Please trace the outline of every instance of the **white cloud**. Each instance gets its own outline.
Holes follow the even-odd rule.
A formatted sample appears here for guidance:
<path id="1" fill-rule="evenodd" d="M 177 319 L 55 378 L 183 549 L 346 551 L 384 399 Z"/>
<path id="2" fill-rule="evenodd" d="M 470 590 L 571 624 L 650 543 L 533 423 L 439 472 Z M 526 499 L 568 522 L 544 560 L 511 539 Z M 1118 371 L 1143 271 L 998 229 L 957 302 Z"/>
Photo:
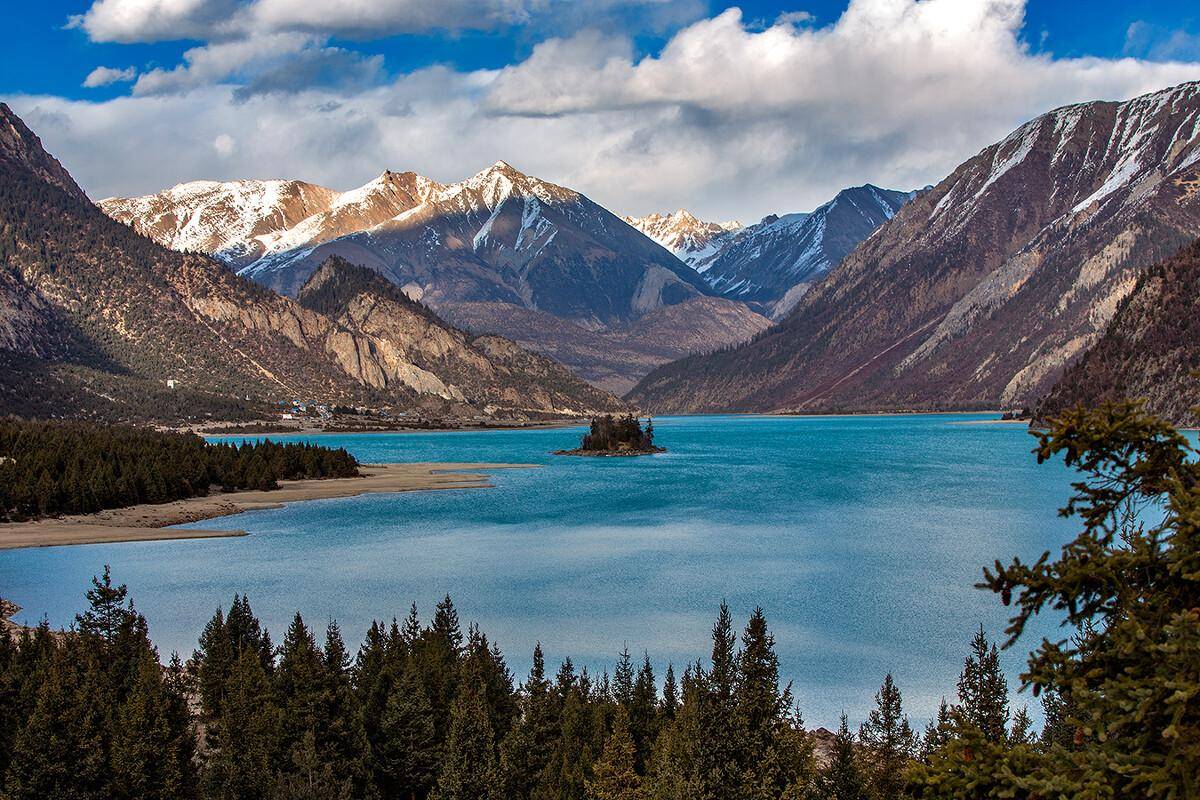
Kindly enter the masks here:
<path id="1" fill-rule="evenodd" d="M 250 57 L 234 42 L 213 44 L 190 56 L 180 75 L 141 76 L 137 96 L 94 103 L 35 97 L 13 98 L 12 103 L 94 196 L 145 192 L 193 178 L 298 177 L 344 189 L 364 182 L 385 168 L 417 170 L 439 180 L 457 180 L 500 158 L 545 178 L 577 188 L 615 211 L 636 213 L 687 206 L 706 217 L 756 219 L 767 213 L 810 209 L 846 186 L 867 181 L 901 189 L 938 181 L 961 162 L 1031 117 L 1062 104 L 1093 99 L 1120 99 L 1200 77 L 1200 64 L 1093 58 L 1057 60 L 1028 52 L 1019 39 L 1024 3 L 1017 0 L 854 0 L 839 21 L 826 27 L 780 24 L 758 31 L 732 10 L 677 32 L 657 57 L 637 59 L 627 38 L 588 32 L 540 43 L 526 61 L 503 70 L 462 73 L 438 67 L 354 87 L 246 91 L 256 78 L 289 62 Z M 274 34 L 284 56 L 325 48 L 319 35 Z M 212 146 L 217 136 L 236 130 L 237 146 L 223 157 Z M 168 82 L 193 87 L 187 96 L 164 94 Z M 242 76 L 231 85 L 211 85 Z"/>
<path id="2" fill-rule="evenodd" d="M 133 81 L 137 76 L 137 68 L 131 67 L 122 69 L 102 66 L 98 66 L 88 74 L 81 85 L 86 88 L 93 88 L 106 86 L 115 83 Z"/>
<path id="3" fill-rule="evenodd" d="M 315 44 L 311 36 L 303 34 L 286 33 L 247 39 L 216 43 L 190 49 L 184 53 L 184 63 L 171 69 L 158 68 L 142 74 L 132 88 L 135 95 L 161 94 L 184 91 L 225 81 L 255 67 L 262 69 Z"/>
<path id="4" fill-rule="evenodd" d="M 240 23 L 240 11 L 243 5 L 237 0 L 96 0 L 85 13 L 71 18 L 69 26 L 83 28 L 93 41 L 126 43 L 189 39 L 208 39 L 227 34 Z"/>

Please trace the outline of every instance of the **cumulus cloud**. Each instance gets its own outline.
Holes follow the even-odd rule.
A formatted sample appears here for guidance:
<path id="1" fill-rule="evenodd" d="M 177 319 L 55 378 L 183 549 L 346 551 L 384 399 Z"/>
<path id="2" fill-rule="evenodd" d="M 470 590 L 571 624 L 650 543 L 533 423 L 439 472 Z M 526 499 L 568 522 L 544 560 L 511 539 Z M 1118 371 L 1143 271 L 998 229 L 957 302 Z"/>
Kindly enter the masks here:
<path id="1" fill-rule="evenodd" d="M 285 33 L 260 37 L 250 40 L 236 40 L 211 44 L 187 50 L 183 55 L 184 63 L 170 69 L 158 68 L 142 74 L 132 88 L 135 95 L 163 94 L 184 91 L 227 81 L 257 69 L 269 68 L 304 50 L 317 44 L 310 35 L 291 33 Z"/>
<path id="2" fill-rule="evenodd" d="M 128 82 L 134 80 L 137 76 L 137 68 L 131 67 L 122 69 L 103 66 L 98 66 L 88 74 L 81 85 L 86 88 L 93 88 L 107 86 L 119 82 Z"/>
<path id="3" fill-rule="evenodd" d="M 525 61 L 499 71 L 458 72 L 439 66 L 385 79 L 376 72 L 353 88 L 289 84 L 281 65 L 303 53 L 329 49 L 319 34 L 281 33 L 276 60 L 255 61 L 229 41 L 209 44 L 180 67 L 186 74 L 140 78 L 134 96 L 94 104 L 47 97 L 15 97 L 12 103 L 94 196 L 145 192 L 194 178 L 298 177 L 340 188 L 361 184 L 385 168 L 416 170 L 439 180 L 457 180 L 501 158 L 527 171 L 580 190 L 615 211 L 636 213 L 687 206 L 709 218 L 754 220 L 768 213 L 811 209 L 845 186 L 867 182 L 907 189 L 938 181 L 964 160 L 1026 120 L 1062 104 L 1094 99 L 1120 99 L 1200 77 L 1200 63 L 1091 58 L 1059 59 L 1029 52 L 1020 40 L 1024 3 L 1016 0 L 854 0 L 839 20 L 822 28 L 785 19 L 762 30 L 733 11 L 682 28 L 656 56 L 639 58 L 627 37 L 588 31 L 540 43 Z M 216 137 L 236 130 L 237 144 L 222 156 L 213 147 Z M 171 80 L 191 88 L 185 96 L 161 88 Z"/>
<path id="4" fill-rule="evenodd" d="M 237 83 L 235 99 L 240 100 L 256 94 L 297 92 L 305 89 L 320 88 L 353 91 L 384 81 L 383 56 L 367 56 L 343 48 L 326 46 L 320 38 L 304 33 L 277 33 L 251 38 L 212 43 L 186 51 L 183 56 L 184 62 L 170 69 L 158 68 L 142 74 L 133 87 L 133 95 L 157 95 L 186 92 L 223 83 Z"/>
<path id="5" fill-rule="evenodd" d="M 229 33 L 241 23 L 242 4 L 237 0 L 95 0 L 85 13 L 71 18 L 69 26 L 83 29 L 93 41 L 125 43 L 188 39 L 212 39 Z"/>

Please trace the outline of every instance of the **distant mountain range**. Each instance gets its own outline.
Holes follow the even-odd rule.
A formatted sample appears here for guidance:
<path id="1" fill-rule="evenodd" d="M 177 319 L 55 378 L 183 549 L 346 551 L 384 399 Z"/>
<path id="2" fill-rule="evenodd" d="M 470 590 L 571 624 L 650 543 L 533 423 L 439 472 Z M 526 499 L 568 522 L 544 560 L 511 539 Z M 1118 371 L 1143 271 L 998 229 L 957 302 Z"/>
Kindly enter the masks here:
<path id="1" fill-rule="evenodd" d="M 258 413 L 280 400 L 312 399 L 450 416 L 512 416 L 621 409 L 622 403 L 548 360 L 495 337 L 476 337 L 455 329 L 379 280 L 373 283 L 335 259 L 308 276 L 300 304 L 244 279 L 207 256 L 168 250 L 102 214 L 16 115 L 0 105 L 0 413 L 140 420 L 176 420 Z M 274 204 L 282 215 L 317 200 L 306 188 L 296 187 L 288 202 Z M 226 235 L 212 227 L 209 236 Z"/>
<path id="2" fill-rule="evenodd" d="M 707 285 L 720 296 L 743 301 L 772 319 L 779 319 L 794 307 L 807 289 L 885 222 L 891 219 L 903 204 L 917 193 L 883 189 L 869 185 L 845 189 L 811 213 L 793 213 L 782 216 L 772 215 L 749 227 L 735 223 L 704 223 L 682 208 L 674 214 L 625 219 L 702 274 Z"/>
<path id="3" fill-rule="evenodd" d="M 249 278 L 291 297 L 331 254 L 374 270 L 409 294 L 474 331 L 504 334 L 540 352 L 551 353 L 589 379 L 614 391 L 625 391 L 651 367 L 696 350 L 708 350 L 742 341 L 766 328 L 768 321 L 741 303 L 717 297 L 693 269 L 611 213 L 579 193 L 524 174 L 501 161 L 461 183 L 441 184 L 413 173 L 386 172 L 361 188 L 341 193 L 298 181 L 191 182 L 145 197 L 101 200 L 105 212 L 171 248 L 208 252 Z M 611 349 L 589 334 L 618 338 L 631 359 L 595 358 L 594 352 Z M 579 334 L 576 338 L 550 334 L 529 319 L 548 315 Z M 638 336 L 639 329 L 669 327 L 664 338 L 652 341 Z M 672 313 L 674 306 L 687 306 L 687 313 Z"/>
<path id="4" fill-rule="evenodd" d="M 1123 102 L 1092 102 L 1061 108 L 1033 120 L 970 159 L 932 189 L 920 193 L 813 286 L 780 323 L 744 346 L 675 362 L 646 376 L 629 398 L 652 411 L 868 410 L 1019 407 L 1034 404 L 1055 385 L 1063 370 L 1097 342 L 1144 270 L 1200 236 L 1200 84 L 1190 83 Z"/>

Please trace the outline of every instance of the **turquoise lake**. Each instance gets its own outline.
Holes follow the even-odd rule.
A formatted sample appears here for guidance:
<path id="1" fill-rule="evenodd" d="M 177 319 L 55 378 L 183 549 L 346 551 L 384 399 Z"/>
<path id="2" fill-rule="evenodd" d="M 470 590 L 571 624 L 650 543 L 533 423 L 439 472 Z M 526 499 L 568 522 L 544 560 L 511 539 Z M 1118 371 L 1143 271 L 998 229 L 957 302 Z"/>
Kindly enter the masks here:
<path id="1" fill-rule="evenodd" d="M 777 418 L 728 416 L 655 419 L 657 438 L 670 452 L 645 459 L 555 458 L 549 451 L 575 446 L 583 428 L 414 434 L 325 435 L 311 438 L 328 446 L 344 446 L 364 463 L 415 461 L 527 462 L 543 468 L 495 472 L 494 488 L 381 495 L 308 502 L 199 523 L 190 527 L 247 529 L 249 537 L 0 551 L 0 594 L 24 607 L 19 621 L 66 626 L 81 607 L 90 576 L 110 563 L 115 579 L 127 584 L 162 653 L 189 654 L 207 618 L 242 591 L 278 641 L 296 609 L 318 628 L 334 617 L 353 646 L 373 618 L 403 617 L 414 600 L 426 621 L 439 597 L 450 593 L 465 624 L 472 620 L 501 645 L 518 680 L 528 671 L 533 643 L 540 640 L 552 669 L 565 655 L 594 672 L 611 668 L 621 648 L 649 652 L 660 680 L 668 660 L 677 668 L 707 654 L 709 632 L 723 597 L 740 623 L 760 604 L 775 635 L 781 667 L 809 724 L 833 726 L 844 709 L 854 724 L 863 718 L 886 672 L 893 672 L 915 725 L 923 725 L 943 695 L 952 696 L 971 635 L 981 623 L 997 639 L 1008 614 L 995 595 L 973 588 L 985 563 L 1055 551 L 1079 526 L 1055 515 L 1068 497 L 1071 473 L 1060 464 L 1037 465 L 1031 436 L 1021 425 L 971 424 L 986 415 Z M 1027 652 L 1040 640 L 1030 633 L 1003 656 L 1013 688 Z M 1025 692 L 1014 697 L 1037 715 L 1036 701 Z M 1046 620 L 1032 633 L 1061 634 Z"/>

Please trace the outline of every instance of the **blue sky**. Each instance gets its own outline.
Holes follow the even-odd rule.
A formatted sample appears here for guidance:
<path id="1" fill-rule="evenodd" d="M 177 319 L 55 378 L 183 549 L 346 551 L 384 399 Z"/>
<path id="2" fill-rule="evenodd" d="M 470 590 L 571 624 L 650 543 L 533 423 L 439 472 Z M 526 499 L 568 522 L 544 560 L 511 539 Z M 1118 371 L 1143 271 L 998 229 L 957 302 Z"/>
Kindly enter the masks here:
<path id="1" fill-rule="evenodd" d="M 96 65 L 118 64 L 148 67 L 178 64 L 185 50 L 200 43 L 197 39 L 133 44 L 91 42 L 83 29 L 67 29 L 68 20 L 91 7 L 89 0 L 48 1 L 26 4 L 6 18 L 8 46 L 0 50 L 0 94 L 24 93 L 57 95 L 83 99 L 106 99 L 129 91 L 118 84 L 86 90 L 81 83 Z M 1061 56 L 1144 57 L 1158 60 L 1177 59 L 1200 60 L 1200 6 L 1190 0 L 1068 2 L 1064 0 L 1033 0 L 1027 4 L 1022 38 L 1032 50 Z M 535 43 L 555 34 L 553 27 L 511 25 L 488 32 L 441 31 L 430 34 L 403 34 L 376 39 L 336 40 L 339 45 L 383 56 L 388 72 L 403 72 L 441 62 L 460 69 L 497 68 L 526 58 Z M 673 30 L 688 22 L 737 5 L 748 19 L 770 21 L 787 11 L 802 11 L 812 14 L 818 24 L 832 22 L 846 9 L 846 0 L 796 0 L 789 2 L 750 0 L 740 3 L 688 2 L 674 20 L 655 20 L 641 13 L 604 21 L 606 26 L 641 23 L 636 39 L 641 53 L 656 53 Z"/>
<path id="2" fill-rule="evenodd" d="M 459 179 L 498 159 L 582 190 L 618 211 L 642 212 L 688 205 L 708 216 L 755 218 L 769 212 L 807 210 L 843 186 L 867 181 L 903 188 L 930 182 L 1022 121 L 1063 102 L 1122 98 L 1200 76 L 1200 14 L 1194 2 L 1067 2 L 1063 0 L 749 0 L 737 5 L 688 0 L 378 0 L 366 18 L 347 0 L 53 0 L 22 5 L 5 19 L 7 47 L 0 51 L 0 96 L 24 114 L 93 195 L 148 191 L 189 178 L 302 177 L 346 188 L 387 169 L 414 169 L 441 180 Z"/>

